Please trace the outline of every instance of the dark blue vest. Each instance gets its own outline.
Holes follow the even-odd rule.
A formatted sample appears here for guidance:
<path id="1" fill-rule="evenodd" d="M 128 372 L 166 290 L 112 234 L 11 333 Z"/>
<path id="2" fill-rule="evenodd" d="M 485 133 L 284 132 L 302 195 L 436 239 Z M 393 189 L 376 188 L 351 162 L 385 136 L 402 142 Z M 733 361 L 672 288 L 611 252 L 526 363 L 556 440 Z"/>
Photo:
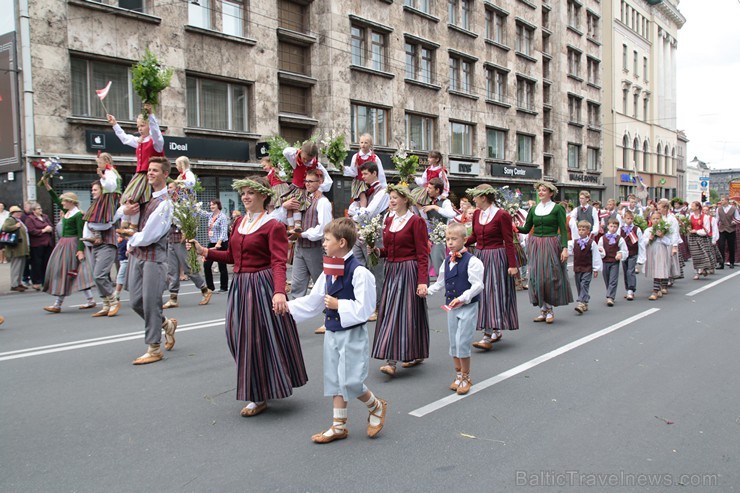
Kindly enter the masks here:
<path id="1" fill-rule="evenodd" d="M 443 266 L 445 269 L 445 296 L 447 305 L 454 299 L 460 296 L 462 293 L 471 288 L 471 284 L 469 280 L 467 271 L 470 260 L 473 256 L 469 252 L 465 252 L 451 270 L 449 269 L 450 261 L 450 257 L 446 256 L 446 262 Z M 471 300 L 471 303 L 479 301 L 479 294 Z"/>
<path id="2" fill-rule="evenodd" d="M 362 264 L 352 255 L 345 260 L 343 276 L 337 278 L 336 282 L 332 282 L 332 276 L 326 275 L 327 294 L 340 299 L 356 300 L 354 292 L 354 287 L 352 283 L 353 275 L 356 268 Z M 325 326 L 327 330 L 334 332 L 347 330 L 362 326 L 358 325 L 347 327 L 342 327 L 339 312 L 336 310 L 325 309 Z"/>

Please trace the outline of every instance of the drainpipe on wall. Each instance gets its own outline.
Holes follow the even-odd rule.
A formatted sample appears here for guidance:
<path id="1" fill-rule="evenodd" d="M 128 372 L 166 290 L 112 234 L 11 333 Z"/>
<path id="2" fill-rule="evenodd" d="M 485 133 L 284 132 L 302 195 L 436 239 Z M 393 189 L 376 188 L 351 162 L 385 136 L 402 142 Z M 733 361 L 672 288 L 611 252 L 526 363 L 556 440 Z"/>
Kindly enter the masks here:
<path id="1" fill-rule="evenodd" d="M 25 200 L 36 201 L 35 169 L 31 164 L 30 156 L 35 155 L 34 98 L 32 75 L 30 27 L 30 19 L 28 5 L 28 0 L 18 0 L 19 15 L 21 64 L 23 95 L 23 122 L 25 149 L 22 158 L 25 163 Z"/>

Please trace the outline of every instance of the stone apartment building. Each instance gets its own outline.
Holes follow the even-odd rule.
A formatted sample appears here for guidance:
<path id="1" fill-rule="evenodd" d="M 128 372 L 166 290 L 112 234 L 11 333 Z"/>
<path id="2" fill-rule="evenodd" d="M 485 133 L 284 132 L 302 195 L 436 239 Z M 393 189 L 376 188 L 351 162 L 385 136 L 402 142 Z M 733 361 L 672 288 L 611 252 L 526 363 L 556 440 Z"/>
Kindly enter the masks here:
<path id="1" fill-rule="evenodd" d="M 233 178 L 258 170 L 259 143 L 278 133 L 292 142 L 316 134 L 345 133 L 354 150 L 360 134 L 370 132 L 388 169 L 392 152 L 403 146 L 424 157 L 429 150 L 440 149 L 451 173 L 453 190 L 459 193 L 483 180 L 513 186 L 530 195 L 532 182 L 542 177 L 555 181 L 569 198 L 585 187 L 599 198 L 604 187 L 602 146 L 607 137 L 601 118 L 609 112 L 610 102 L 602 102 L 602 85 L 606 82 L 601 49 L 612 26 L 603 20 L 600 0 L 451 0 L 444 2 L 429 0 L 257 0 L 247 3 L 230 0 L 198 0 L 172 2 L 161 0 L 18 0 L 18 49 L 22 52 L 19 83 L 26 199 L 36 196 L 34 171 L 28 162 L 57 155 L 64 165 L 63 189 L 86 190 L 94 177 L 94 156 L 101 149 L 112 153 L 127 179 L 133 171 L 134 153 L 120 145 L 110 129 L 94 90 L 114 82 L 105 103 L 126 130 L 133 133 L 140 103 L 131 86 L 131 69 L 148 47 L 163 64 L 174 69 L 173 85 L 163 93 L 158 115 L 165 132 L 167 157 L 189 156 L 205 187 L 204 198 L 220 197 L 228 209 L 239 204 L 230 184 Z M 341 212 L 349 195 L 349 182 L 339 179 L 333 194 Z"/>

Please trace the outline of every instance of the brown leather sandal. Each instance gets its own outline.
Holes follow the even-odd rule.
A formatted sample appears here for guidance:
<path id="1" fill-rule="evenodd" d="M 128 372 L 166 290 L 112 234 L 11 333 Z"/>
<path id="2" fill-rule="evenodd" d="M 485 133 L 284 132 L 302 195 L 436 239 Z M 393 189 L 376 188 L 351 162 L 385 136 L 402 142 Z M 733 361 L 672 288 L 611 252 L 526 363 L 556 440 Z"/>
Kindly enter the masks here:
<path id="1" fill-rule="evenodd" d="M 332 425 L 330 428 L 333 434 L 328 436 L 324 434 L 325 432 L 313 435 L 311 439 L 314 443 L 318 443 L 322 444 L 326 443 L 330 443 L 334 441 L 344 439 L 348 437 L 348 431 L 346 428 L 340 429 L 342 430 L 336 428 Z M 347 418 L 334 418 L 334 422 L 335 421 L 339 422 L 346 426 Z"/>

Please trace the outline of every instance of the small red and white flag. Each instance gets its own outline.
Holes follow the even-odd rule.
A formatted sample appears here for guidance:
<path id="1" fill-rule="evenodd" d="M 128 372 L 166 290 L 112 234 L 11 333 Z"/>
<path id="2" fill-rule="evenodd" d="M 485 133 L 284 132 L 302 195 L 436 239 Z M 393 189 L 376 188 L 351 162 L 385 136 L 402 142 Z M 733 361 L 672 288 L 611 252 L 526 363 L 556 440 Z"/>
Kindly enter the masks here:
<path id="1" fill-rule="evenodd" d="M 635 230 L 633 229 L 629 234 L 628 236 L 630 240 L 633 245 L 637 243 L 638 241 L 638 237 Z"/>
<path id="2" fill-rule="evenodd" d="M 323 256 L 323 270 L 325 275 L 335 276 L 338 277 L 343 276 L 344 272 L 344 258 L 340 258 Z"/>
<path id="3" fill-rule="evenodd" d="M 107 85 L 102 89 L 96 90 L 97 95 L 101 101 L 105 99 L 106 95 L 107 96 L 112 84 L 112 81 L 109 81 Z"/>
<path id="4" fill-rule="evenodd" d="M 453 308 L 446 304 L 444 305 L 441 306 L 441 307 L 444 311 L 449 312 L 453 310 Z"/>

